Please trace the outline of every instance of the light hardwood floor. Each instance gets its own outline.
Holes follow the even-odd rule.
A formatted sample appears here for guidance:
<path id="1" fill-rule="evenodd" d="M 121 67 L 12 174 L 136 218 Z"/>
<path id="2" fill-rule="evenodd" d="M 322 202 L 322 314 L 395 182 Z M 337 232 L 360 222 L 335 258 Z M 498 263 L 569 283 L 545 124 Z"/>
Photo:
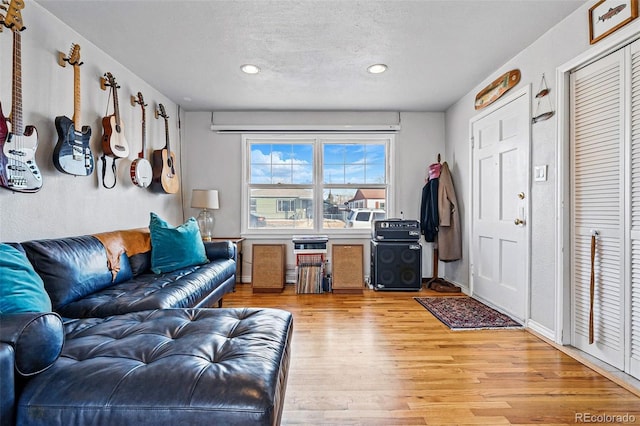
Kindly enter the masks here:
<path id="1" fill-rule="evenodd" d="M 287 285 L 282 294 L 253 294 L 250 284 L 238 284 L 236 292 L 225 296 L 224 307 L 274 307 L 291 311 L 294 316 L 292 355 L 282 421 L 283 425 L 459 425 L 543 424 L 547 425 L 592 424 L 599 419 L 606 420 L 596 424 L 623 424 L 623 415 L 636 420 L 628 424 L 640 424 L 640 398 L 559 351 L 529 332 L 522 330 L 451 331 L 412 298 L 441 294 L 424 289 L 419 292 L 376 292 L 368 289 L 361 295 L 340 294 L 297 295 L 292 285 Z"/>

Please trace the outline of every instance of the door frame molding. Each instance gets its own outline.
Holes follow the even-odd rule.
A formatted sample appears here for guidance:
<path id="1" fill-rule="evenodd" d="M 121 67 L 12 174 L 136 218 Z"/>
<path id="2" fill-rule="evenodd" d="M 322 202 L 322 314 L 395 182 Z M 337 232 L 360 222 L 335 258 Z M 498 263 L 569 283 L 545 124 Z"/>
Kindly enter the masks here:
<path id="1" fill-rule="evenodd" d="M 527 97 L 528 101 L 528 134 L 527 185 L 526 189 L 529 199 L 531 194 L 531 149 L 532 137 L 531 133 L 532 127 L 531 116 L 532 118 L 531 94 L 532 88 L 530 83 L 519 90 L 502 98 L 479 113 L 470 118 L 469 123 L 469 163 L 470 167 L 469 180 L 469 188 L 473 188 L 474 171 L 473 154 L 473 129 L 474 124 L 480 120 L 486 117 L 503 107 L 523 96 Z M 524 289 L 525 293 L 524 326 L 527 327 L 530 318 L 531 264 L 531 202 L 529 201 L 525 210 L 526 226 L 525 256 L 527 264 L 525 272 L 526 280 Z M 475 298 L 478 298 L 474 291 L 474 258 L 473 241 L 468 245 L 469 267 L 469 295 Z M 474 207 L 472 196 L 470 200 L 470 207 L 467 211 L 466 219 L 469 226 L 469 234 L 473 240 L 474 233 L 473 222 Z M 494 305 L 483 299 L 484 303 L 500 311 L 500 307 Z"/>
<path id="2" fill-rule="evenodd" d="M 570 179 L 570 74 L 574 71 L 600 59 L 640 38 L 636 28 L 627 28 L 626 31 L 621 31 L 581 54 L 556 68 L 556 81 L 557 85 L 556 98 L 557 111 L 556 144 L 556 161 L 557 167 L 556 200 L 557 215 L 556 228 L 556 291 L 554 328 L 555 332 L 553 338 L 555 343 L 566 345 L 571 344 L 571 265 L 570 236 L 571 232 L 570 203 L 571 196 Z"/>

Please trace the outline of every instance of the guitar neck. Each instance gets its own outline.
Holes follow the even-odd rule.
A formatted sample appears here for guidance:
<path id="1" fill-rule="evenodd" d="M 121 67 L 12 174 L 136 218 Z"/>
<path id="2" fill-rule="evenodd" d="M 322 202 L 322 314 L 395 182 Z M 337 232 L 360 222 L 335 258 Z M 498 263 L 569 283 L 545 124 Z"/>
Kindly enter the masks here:
<path id="1" fill-rule="evenodd" d="M 116 129 L 119 134 L 120 130 L 120 123 L 119 104 L 117 92 L 117 84 L 114 83 L 112 86 L 113 91 L 114 107 L 114 113 L 116 125 Z"/>
<path id="2" fill-rule="evenodd" d="M 169 127 L 168 123 L 168 119 L 169 118 L 165 117 L 165 132 L 166 144 L 166 148 L 170 156 L 171 151 L 170 146 Z"/>
<path id="3" fill-rule="evenodd" d="M 12 133 L 20 135 L 23 134 L 24 130 L 22 112 L 22 84 L 21 61 L 21 35 L 18 29 L 13 29 L 13 61 L 12 104 L 11 119 L 12 129 Z"/>
<path id="4" fill-rule="evenodd" d="M 74 72 L 74 109 L 73 120 L 75 129 L 78 131 L 81 129 L 81 124 L 80 113 L 81 109 L 80 84 L 80 66 L 77 64 L 73 66 Z"/>
<path id="5" fill-rule="evenodd" d="M 144 154 L 146 150 L 146 115 L 145 110 L 144 103 L 141 104 L 142 110 L 142 119 L 141 123 L 142 129 L 142 146 L 141 151 L 139 154 L 139 158 L 144 158 Z"/>

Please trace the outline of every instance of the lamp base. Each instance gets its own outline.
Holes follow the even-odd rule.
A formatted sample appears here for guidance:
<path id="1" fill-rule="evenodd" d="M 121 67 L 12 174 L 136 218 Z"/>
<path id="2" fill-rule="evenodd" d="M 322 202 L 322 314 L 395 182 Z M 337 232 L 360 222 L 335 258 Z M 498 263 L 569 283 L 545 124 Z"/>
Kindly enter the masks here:
<path id="1" fill-rule="evenodd" d="M 197 218 L 197 222 L 200 230 L 201 236 L 203 241 L 211 241 L 213 237 L 213 231 L 215 223 L 215 220 L 212 213 L 207 209 L 203 209 L 200 213 Z"/>

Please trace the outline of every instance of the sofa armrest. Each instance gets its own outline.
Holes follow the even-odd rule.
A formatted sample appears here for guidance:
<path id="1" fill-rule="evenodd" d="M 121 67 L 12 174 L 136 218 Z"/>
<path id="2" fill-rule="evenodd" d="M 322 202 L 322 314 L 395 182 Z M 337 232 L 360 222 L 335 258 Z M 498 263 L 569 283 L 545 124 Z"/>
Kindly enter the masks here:
<path id="1" fill-rule="evenodd" d="M 204 242 L 207 257 L 209 260 L 224 259 L 235 259 L 236 254 L 235 251 L 235 244 L 230 241 L 217 241 L 213 242 Z"/>
<path id="2" fill-rule="evenodd" d="M 49 368 L 57 359 L 61 353 L 64 340 L 64 329 L 62 320 L 58 314 L 51 312 L 46 313 L 17 313 L 0 315 L 0 343 L 11 346 L 13 350 L 15 371 L 24 376 L 35 375 Z M 4 371 L 0 375 L 4 376 Z"/>
<path id="3" fill-rule="evenodd" d="M 14 352 L 11 345 L 0 342 L 0 426 L 14 425 L 14 410 L 16 394 L 14 383 Z"/>

